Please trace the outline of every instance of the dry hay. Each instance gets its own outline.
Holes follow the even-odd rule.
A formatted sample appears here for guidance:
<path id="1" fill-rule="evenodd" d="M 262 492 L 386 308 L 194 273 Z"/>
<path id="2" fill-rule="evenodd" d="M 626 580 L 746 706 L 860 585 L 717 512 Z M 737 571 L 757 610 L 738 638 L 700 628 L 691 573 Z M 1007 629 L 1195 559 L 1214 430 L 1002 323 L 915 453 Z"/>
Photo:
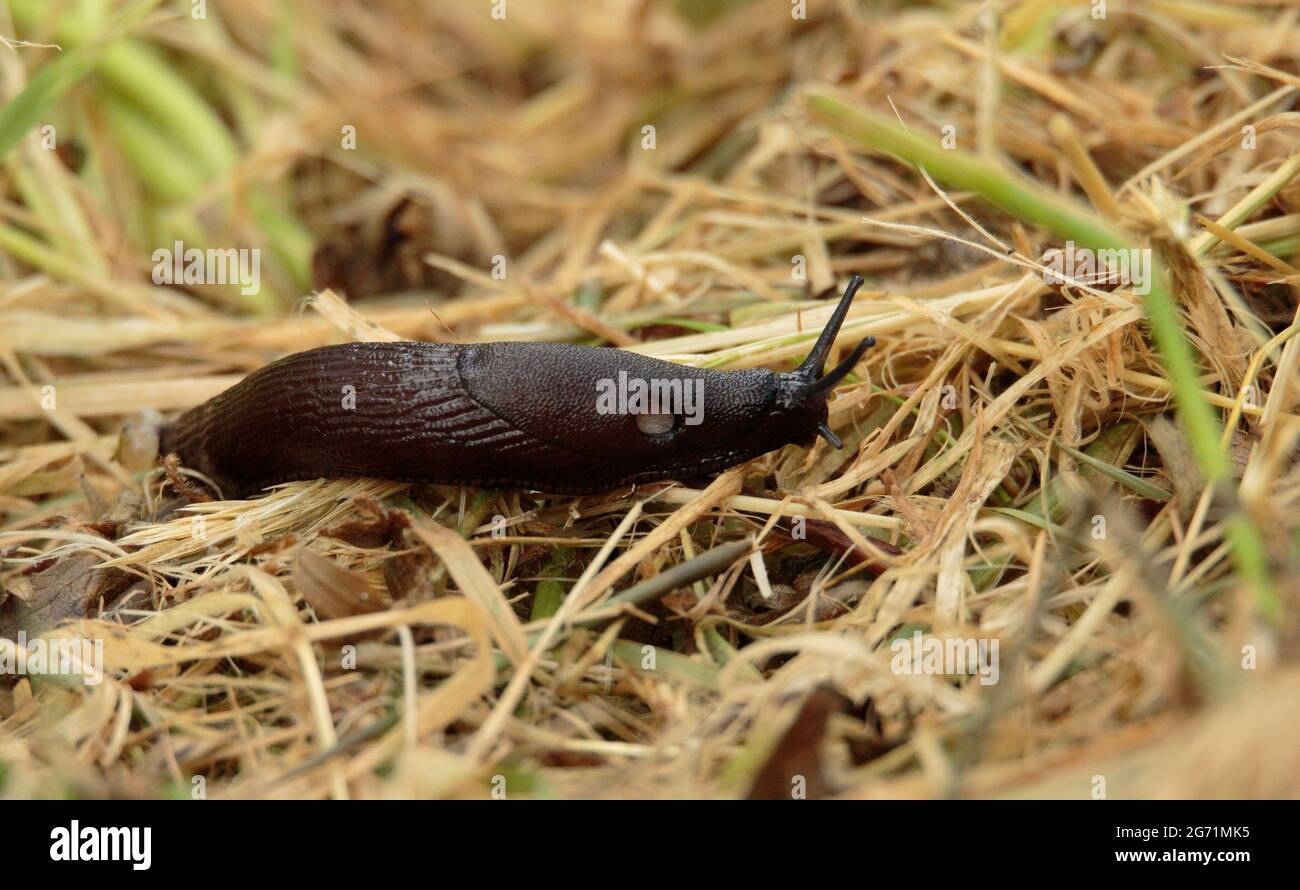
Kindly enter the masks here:
<path id="1" fill-rule="evenodd" d="M 17 630 L 104 640 L 102 684 L 39 675 L 0 684 L 0 796 L 386 797 L 405 796 L 1092 796 L 1103 778 L 1108 796 L 1295 796 L 1300 790 L 1300 747 L 1269 741 L 1294 734 L 1300 561 L 1300 412 L 1295 124 L 1300 9 L 1271 3 L 1115 2 L 1098 22 L 1090 4 L 1021 0 L 984 4 L 809 3 L 803 20 L 785 2 L 514 4 L 499 22 L 486 3 L 221 1 L 201 21 L 154 11 L 129 39 L 176 81 L 145 88 L 108 60 L 48 109 L 66 149 L 51 154 L 33 131 L 5 155 L 5 213 L 0 225 L 0 509 L 3 513 L 0 646 L 14 656 Z M 360 481 L 291 483 L 258 500 L 196 503 L 167 513 L 161 473 L 132 473 L 115 459 L 116 429 L 138 411 L 188 408 L 282 353 L 346 339 L 527 340 L 609 343 L 695 366 L 786 367 L 806 350 L 848 273 L 868 277 L 839 343 L 879 340 L 830 410 L 847 450 L 787 448 L 709 480 L 581 497 Z M 976 160 L 992 189 L 1012 166 L 1057 196 L 1068 193 L 1166 263 L 1201 394 L 1227 432 L 1212 442 L 1173 411 L 1179 381 L 1153 345 L 1154 297 L 1102 282 L 1046 283 L 1039 260 L 1064 238 L 1032 214 L 992 209 L 938 157 L 921 169 L 822 112 L 818 96 Z M 153 287 L 151 250 L 174 234 L 200 244 L 265 248 L 264 292 L 252 303 L 228 286 Z M 899 675 L 889 643 L 922 630 L 932 639 L 998 640 L 1000 678 Z M 21 45 L 0 53 L 0 81 L 9 99 L 60 51 Z M 2 32 L 72 52 L 84 35 L 48 31 L 27 2 Z M 346 303 L 325 288 L 308 310 L 294 301 L 314 283 L 372 298 Z M 1216 454 L 1227 457 L 1224 479 L 1205 485 Z"/>

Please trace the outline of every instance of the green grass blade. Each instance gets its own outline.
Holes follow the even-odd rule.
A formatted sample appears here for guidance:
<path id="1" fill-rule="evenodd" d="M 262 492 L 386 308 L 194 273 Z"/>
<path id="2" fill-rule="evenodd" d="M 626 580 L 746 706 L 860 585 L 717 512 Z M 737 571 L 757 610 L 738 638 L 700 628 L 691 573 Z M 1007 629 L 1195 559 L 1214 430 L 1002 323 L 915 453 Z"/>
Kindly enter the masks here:
<path id="1" fill-rule="evenodd" d="M 73 49 L 63 51 L 53 60 L 39 69 L 19 95 L 0 109 L 0 160 L 4 159 L 27 133 L 53 111 L 55 104 L 73 87 L 96 67 L 111 47 L 116 36 L 137 25 L 159 0 L 138 0 L 108 31 L 104 38 Z"/>
<path id="2" fill-rule="evenodd" d="M 1105 461 L 1077 449 L 1063 445 L 1057 445 L 1060 449 L 1082 463 L 1109 477 L 1142 497 L 1163 501 L 1172 497 L 1171 493 L 1149 482 Z"/>

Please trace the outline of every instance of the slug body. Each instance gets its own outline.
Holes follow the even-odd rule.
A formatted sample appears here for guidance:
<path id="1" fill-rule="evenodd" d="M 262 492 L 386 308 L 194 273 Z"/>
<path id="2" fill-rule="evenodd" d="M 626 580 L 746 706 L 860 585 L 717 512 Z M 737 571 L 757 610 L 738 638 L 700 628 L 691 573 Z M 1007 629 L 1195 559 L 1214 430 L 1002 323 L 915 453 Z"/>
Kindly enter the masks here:
<path id="1" fill-rule="evenodd" d="M 822 376 L 822 365 L 861 280 L 855 277 L 805 363 L 791 373 L 760 369 L 725 371 L 695 369 L 616 349 L 516 342 L 461 345 L 408 342 L 353 343 L 308 350 L 272 363 L 163 428 L 160 450 L 216 481 L 226 496 L 245 496 L 272 484 L 301 479 L 365 476 L 397 480 L 528 488 L 557 493 L 594 493 L 629 484 L 710 474 L 788 444 L 809 444 L 819 432 L 839 447 L 827 424 L 826 394 L 858 362 L 870 339 L 830 373 Z M 648 407 L 627 394 L 657 388 L 663 398 Z"/>

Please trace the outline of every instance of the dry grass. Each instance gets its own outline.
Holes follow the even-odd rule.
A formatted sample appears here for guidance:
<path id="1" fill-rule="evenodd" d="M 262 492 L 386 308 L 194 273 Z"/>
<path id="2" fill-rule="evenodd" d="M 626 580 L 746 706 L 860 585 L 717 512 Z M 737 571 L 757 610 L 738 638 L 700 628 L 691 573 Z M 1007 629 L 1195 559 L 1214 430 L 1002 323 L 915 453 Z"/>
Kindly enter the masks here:
<path id="1" fill-rule="evenodd" d="M 483 3 L 219 0 L 201 22 L 144 4 L 126 45 L 91 60 L 70 87 L 0 113 L 5 176 L 0 252 L 0 628 L 104 640 L 104 683 L 38 675 L 0 683 L 0 795 L 276 797 L 782 795 L 1091 797 L 1103 778 L 1109 797 L 1300 795 L 1300 748 L 1293 744 L 1300 647 L 1300 279 L 1295 96 L 1300 83 L 1300 9 L 1271 2 L 1116 1 L 1098 22 L 1090 4 L 1033 0 L 932 4 L 809 1 L 802 21 L 785 1 L 510 3 L 503 22 Z M 161 472 L 133 472 L 115 458 L 118 427 L 138 411 L 188 408 L 282 353 L 346 339 L 532 340 L 609 343 L 696 366 L 790 367 L 830 312 L 830 290 L 855 271 L 868 278 L 840 341 L 879 340 L 830 410 L 847 450 L 785 448 L 695 488 L 676 483 L 586 498 L 358 481 L 292 483 L 258 499 L 167 508 Z M 1076 219 L 1158 253 L 1168 294 L 1097 282 L 1044 283 L 1039 260 L 1079 227 Z M 16 1 L 0 32 L 40 45 L 0 50 L 0 83 L 8 100 L 106 28 Z M 180 237 L 191 245 L 264 249 L 263 290 L 152 285 L 153 250 Z M 918 630 L 937 638 L 997 639 L 1000 680 L 896 674 L 889 644 Z M 956 140 L 919 170 L 898 125 L 929 145 Z M 378 298 L 297 303 L 314 285 Z M 1038 185 L 1020 205 L 1008 199 L 1013 167 Z M 55 125 L 59 152 L 41 147 L 41 123 Z M 807 517 L 807 540 L 790 539 L 791 517 Z"/>

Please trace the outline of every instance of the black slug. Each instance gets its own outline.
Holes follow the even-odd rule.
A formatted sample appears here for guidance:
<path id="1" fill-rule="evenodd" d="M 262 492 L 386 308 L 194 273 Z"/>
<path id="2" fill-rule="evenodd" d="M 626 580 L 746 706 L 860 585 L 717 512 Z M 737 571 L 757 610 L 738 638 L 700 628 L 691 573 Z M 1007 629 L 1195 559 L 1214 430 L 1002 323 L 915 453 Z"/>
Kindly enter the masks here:
<path id="1" fill-rule="evenodd" d="M 303 479 L 364 476 L 406 481 L 521 487 L 556 493 L 592 493 L 634 483 L 699 476 L 718 471 L 788 444 L 810 444 L 819 433 L 837 448 L 842 444 L 827 425 L 827 393 L 854 367 L 874 340 L 868 337 L 838 366 L 823 375 L 825 360 L 862 280 L 855 275 L 806 360 L 792 373 L 762 369 L 723 371 L 691 368 L 612 348 L 510 342 L 456 345 L 415 342 L 370 342 L 328 346 L 290 355 L 251 374 L 235 386 L 187 412 L 161 430 L 160 451 L 213 479 L 227 496 L 245 496 L 272 484 Z"/>

